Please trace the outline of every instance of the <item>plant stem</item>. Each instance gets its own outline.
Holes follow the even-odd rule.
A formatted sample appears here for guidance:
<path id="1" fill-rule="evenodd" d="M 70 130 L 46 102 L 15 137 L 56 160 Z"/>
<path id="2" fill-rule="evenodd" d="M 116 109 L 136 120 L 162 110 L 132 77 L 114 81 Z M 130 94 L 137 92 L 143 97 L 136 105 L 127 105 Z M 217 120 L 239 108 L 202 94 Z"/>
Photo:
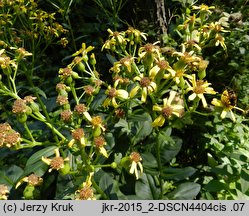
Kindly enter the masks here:
<path id="1" fill-rule="evenodd" d="M 109 198 L 102 189 L 98 186 L 94 180 L 93 178 L 92 180 L 92 184 L 96 191 L 100 194 L 101 194 L 102 198 L 105 200 L 109 200 Z"/>
<path id="2" fill-rule="evenodd" d="M 157 136 L 156 146 L 157 162 L 159 171 L 159 175 L 160 187 L 161 192 L 159 196 L 159 199 L 162 199 L 163 195 L 163 180 L 161 176 L 162 176 L 162 166 L 161 162 L 160 149 L 160 144 L 158 136 L 159 138 L 159 134 L 155 135 Z"/>

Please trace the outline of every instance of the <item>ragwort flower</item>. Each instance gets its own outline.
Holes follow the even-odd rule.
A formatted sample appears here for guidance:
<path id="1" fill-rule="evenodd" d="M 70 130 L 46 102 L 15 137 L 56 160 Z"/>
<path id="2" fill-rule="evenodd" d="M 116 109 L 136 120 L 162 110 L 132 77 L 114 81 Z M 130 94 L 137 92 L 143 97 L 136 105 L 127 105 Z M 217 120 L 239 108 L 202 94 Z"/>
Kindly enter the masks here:
<path id="1" fill-rule="evenodd" d="M 153 106 L 153 110 L 161 113 L 154 121 L 152 124 L 153 127 L 157 127 L 157 126 L 161 127 L 164 125 L 165 121 L 165 120 L 170 118 L 174 115 L 178 117 L 179 117 L 182 115 L 184 108 L 185 107 L 181 104 L 175 103 L 174 101 L 176 97 L 177 92 L 174 91 L 170 91 L 170 95 L 169 98 L 167 98 L 163 99 L 163 106 L 155 105 Z"/>
<path id="2" fill-rule="evenodd" d="M 75 129 L 72 133 L 72 135 L 73 139 L 69 142 L 68 146 L 71 147 L 72 147 L 75 142 L 76 142 L 83 146 L 84 148 L 86 145 L 86 140 L 83 128 L 79 128 Z"/>
<path id="3" fill-rule="evenodd" d="M 205 94 L 216 94 L 216 93 L 212 87 L 208 87 L 212 84 L 206 81 L 202 80 L 196 80 L 196 77 L 194 73 L 191 80 L 192 86 L 187 82 L 187 84 L 189 87 L 187 88 L 187 92 L 190 91 L 194 92 L 189 96 L 189 100 L 193 100 L 198 97 L 200 99 L 201 99 L 204 109 L 205 108 L 207 107 L 207 103 L 205 98 L 204 95 Z"/>
<path id="4" fill-rule="evenodd" d="M 7 200 L 8 198 L 9 191 L 7 186 L 3 184 L 0 184 L 0 200 Z"/>
<path id="5" fill-rule="evenodd" d="M 105 157 L 108 158 L 108 155 L 106 149 L 104 147 L 106 144 L 106 142 L 103 136 L 97 136 L 99 137 L 94 137 L 94 143 L 96 147 L 100 154 L 101 154 Z"/>
<path id="6" fill-rule="evenodd" d="M 107 107 L 111 104 L 114 108 L 117 108 L 119 106 L 116 100 L 117 98 L 121 100 L 124 99 L 128 99 L 129 94 L 128 93 L 126 90 L 121 89 L 117 89 L 113 87 L 109 86 L 108 87 L 108 88 L 105 93 L 107 96 L 107 97 L 103 103 L 104 108 L 105 107 Z"/>
<path id="7" fill-rule="evenodd" d="M 36 174 L 32 174 L 23 178 L 19 181 L 18 182 L 16 185 L 16 189 L 17 188 L 24 182 L 25 182 L 29 183 L 27 184 L 33 186 L 38 186 L 42 184 L 43 183 L 43 179 L 37 175 Z"/>
<path id="8" fill-rule="evenodd" d="M 142 90 L 141 101 L 143 103 L 145 103 L 147 99 L 148 94 L 152 94 L 151 93 L 156 91 L 157 89 L 157 84 L 153 81 L 154 74 L 149 74 L 149 77 L 145 76 L 144 74 L 140 74 L 140 75 L 135 77 L 134 80 L 135 81 L 139 81 L 139 83 L 140 85 L 135 87 L 131 90 L 130 95 L 131 98 L 135 96 L 140 88 Z M 152 71 L 153 70 L 149 71 L 152 72 Z"/>
<path id="9" fill-rule="evenodd" d="M 64 162 L 69 161 L 69 158 L 64 158 L 60 156 L 59 150 L 57 147 L 54 151 L 55 153 L 55 157 L 51 159 L 50 158 L 46 158 L 42 156 L 41 160 L 45 163 L 50 166 L 50 169 L 47 171 L 51 172 L 53 170 L 57 170 L 57 171 L 64 168 L 65 164 Z"/>
<path id="10" fill-rule="evenodd" d="M 96 198 L 94 194 L 94 190 L 91 188 L 92 182 L 92 177 L 94 173 L 95 172 L 91 172 L 87 178 L 86 181 L 82 183 L 81 189 L 80 189 L 76 191 L 75 192 L 75 199 L 78 200 L 96 200 Z"/>
<path id="11" fill-rule="evenodd" d="M 238 107 L 236 107 L 236 99 L 237 101 L 236 95 L 228 90 L 226 90 L 228 89 L 224 90 L 221 96 L 221 100 L 214 98 L 211 103 L 215 106 L 220 107 L 222 108 L 221 117 L 223 120 L 226 116 L 230 116 L 231 120 L 235 122 L 236 120 L 234 114 L 232 110 L 235 109 L 239 110 L 240 111 L 244 112 L 245 111 Z"/>
<path id="12" fill-rule="evenodd" d="M 138 167 L 139 167 L 141 175 L 143 172 L 143 167 L 141 163 L 142 159 L 142 158 L 138 152 L 132 152 L 130 155 L 131 166 L 129 172 L 131 174 L 135 174 L 137 180 L 139 178 L 138 171 Z"/>

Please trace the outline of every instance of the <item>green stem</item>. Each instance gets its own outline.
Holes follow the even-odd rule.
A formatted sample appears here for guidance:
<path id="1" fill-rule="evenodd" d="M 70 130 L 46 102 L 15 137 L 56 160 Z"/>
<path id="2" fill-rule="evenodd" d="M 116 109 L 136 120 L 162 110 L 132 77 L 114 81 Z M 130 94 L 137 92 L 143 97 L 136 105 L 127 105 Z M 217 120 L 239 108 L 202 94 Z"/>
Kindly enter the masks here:
<path id="1" fill-rule="evenodd" d="M 159 176 L 160 186 L 161 192 L 159 196 L 159 199 L 162 199 L 163 195 L 163 179 L 161 178 L 162 174 L 162 166 L 160 152 L 160 144 L 158 136 L 158 133 L 157 135 L 156 150 L 157 157 L 157 161 L 159 172 Z"/>
<path id="2" fill-rule="evenodd" d="M 31 138 L 32 142 L 35 142 L 35 140 L 31 132 L 28 127 L 27 123 L 25 121 L 24 123 L 24 127 L 30 138 Z"/>
<path id="3" fill-rule="evenodd" d="M 92 180 L 92 184 L 96 191 L 100 194 L 101 194 L 102 198 L 105 200 L 109 200 L 109 198 L 102 189 L 98 186 L 94 180 L 93 178 Z"/>

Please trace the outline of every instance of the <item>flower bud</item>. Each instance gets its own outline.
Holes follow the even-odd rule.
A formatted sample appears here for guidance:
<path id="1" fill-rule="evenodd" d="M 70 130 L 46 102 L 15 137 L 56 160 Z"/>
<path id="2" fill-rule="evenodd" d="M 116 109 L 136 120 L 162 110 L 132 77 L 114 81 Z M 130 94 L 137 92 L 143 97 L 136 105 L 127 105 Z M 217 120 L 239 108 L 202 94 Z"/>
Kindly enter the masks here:
<path id="1" fill-rule="evenodd" d="M 59 168 L 59 172 L 61 175 L 65 175 L 69 173 L 70 171 L 70 166 L 68 162 L 65 162 L 64 165 L 64 167 L 60 169 Z"/>
<path id="2" fill-rule="evenodd" d="M 26 113 L 22 113 L 17 115 L 17 120 L 21 123 L 25 123 L 27 120 L 27 114 Z"/>
<path id="3" fill-rule="evenodd" d="M 34 194 L 35 186 L 31 185 L 27 185 L 23 192 L 24 198 L 28 200 L 33 199 L 34 199 Z"/>
<path id="4" fill-rule="evenodd" d="M 82 72 L 85 72 L 85 65 L 81 62 L 80 61 L 77 65 L 78 70 Z"/>

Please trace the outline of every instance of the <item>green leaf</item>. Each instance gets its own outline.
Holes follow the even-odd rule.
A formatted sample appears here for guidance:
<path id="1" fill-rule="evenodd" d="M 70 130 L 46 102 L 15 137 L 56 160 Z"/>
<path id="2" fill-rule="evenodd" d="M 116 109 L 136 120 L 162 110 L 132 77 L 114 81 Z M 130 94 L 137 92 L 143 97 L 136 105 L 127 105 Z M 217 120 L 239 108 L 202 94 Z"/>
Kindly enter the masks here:
<path id="1" fill-rule="evenodd" d="M 241 189 L 242 193 L 246 193 L 248 191 L 249 187 L 249 171 L 244 169 L 244 170 L 241 171 L 240 179 Z"/>
<path id="2" fill-rule="evenodd" d="M 100 105 L 102 105 L 107 96 L 104 92 L 104 90 L 100 90 L 100 92 L 96 95 L 95 95 L 94 99 L 91 104 L 90 107 L 92 111 L 93 109 L 93 111 L 97 109 Z"/>
<path id="3" fill-rule="evenodd" d="M 117 63 L 117 59 L 113 56 L 109 54 L 106 54 L 107 57 L 109 61 L 113 66 L 116 61 Z"/>
<path id="4" fill-rule="evenodd" d="M 153 175 L 157 175 L 159 174 L 157 161 L 153 154 L 152 154 L 149 152 L 144 152 L 146 153 L 142 153 L 141 156 L 143 160 L 142 160 L 144 171 L 145 173 Z"/>
<path id="5" fill-rule="evenodd" d="M 180 138 L 176 137 L 171 137 L 166 133 L 168 132 L 163 131 L 159 133 L 157 138 L 158 138 L 157 142 L 159 142 L 160 146 L 160 154 L 161 160 L 163 164 L 168 162 L 172 160 L 178 153 L 180 150 L 182 145 L 182 141 Z"/>
<path id="6" fill-rule="evenodd" d="M 164 166 L 162 175 L 163 179 L 170 180 L 172 179 L 178 181 L 185 179 L 188 177 L 189 177 L 195 173 L 196 171 L 196 169 L 192 167 L 179 168 L 165 167 Z"/>
<path id="7" fill-rule="evenodd" d="M 220 180 L 212 180 L 203 188 L 209 192 L 217 192 L 223 190 L 228 190 L 228 186 L 224 183 L 219 181 Z"/>
<path id="8" fill-rule="evenodd" d="M 143 114 L 137 114 L 129 116 L 128 121 L 131 126 L 130 125 L 131 131 L 131 137 L 132 137 L 131 141 L 133 145 L 134 145 L 145 139 L 147 136 L 151 134 L 153 128 L 152 127 L 152 120 L 150 115 L 146 113 L 141 113 Z"/>
<path id="9" fill-rule="evenodd" d="M 199 184 L 192 182 L 181 183 L 173 192 L 171 192 L 168 194 L 167 195 L 168 198 L 174 200 L 193 200 L 197 196 L 200 191 L 201 187 Z"/>
<path id="10" fill-rule="evenodd" d="M 113 177 L 112 177 L 108 174 L 104 172 L 101 177 L 99 182 L 99 186 L 107 195 L 110 199 L 117 199 L 117 196 L 113 190 L 114 185 L 114 181 Z"/>
<path id="11" fill-rule="evenodd" d="M 23 169 L 15 165 L 13 165 L 11 166 L 5 170 L 1 171 L 0 174 L 0 183 L 5 184 L 11 187 L 14 186 L 19 179 L 20 177 L 23 173 Z"/>
<path id="12" fill-rule="evenodd" d="M 135 190 L 137 197 L 137 199 L 146 200 L 148 200 L 159 199 L 160 191 L 160 189 L 156 187 L 154 180 L 152 176 L 148 174 L 147 175 L 143 174 L 141 178 L 137 181 L 135 186 Z"/>

